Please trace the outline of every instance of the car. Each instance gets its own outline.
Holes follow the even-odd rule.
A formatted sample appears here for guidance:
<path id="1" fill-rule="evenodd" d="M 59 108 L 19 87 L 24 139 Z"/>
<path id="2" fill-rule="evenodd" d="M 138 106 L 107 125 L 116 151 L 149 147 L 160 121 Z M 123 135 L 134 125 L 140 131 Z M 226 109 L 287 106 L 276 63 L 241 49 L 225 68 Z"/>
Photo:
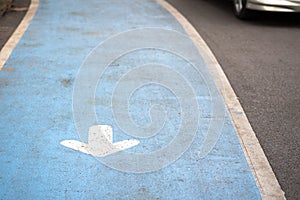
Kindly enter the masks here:
<path id="1" fill-rule="evenodd" d="M 249 18 L 250 15 L 253 10 L 262 11 L 283 12 L 300 12 L 300 0 L 233 0 L 233 7 L 235 16 L 241 19 L 244 19 Z"/>

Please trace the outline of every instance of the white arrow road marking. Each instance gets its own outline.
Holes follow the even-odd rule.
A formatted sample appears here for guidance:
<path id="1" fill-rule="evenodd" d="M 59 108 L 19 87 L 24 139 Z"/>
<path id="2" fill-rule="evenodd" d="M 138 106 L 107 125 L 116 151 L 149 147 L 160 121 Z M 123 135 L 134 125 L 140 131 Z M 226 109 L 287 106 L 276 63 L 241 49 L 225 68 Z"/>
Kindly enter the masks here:
<path id="1" fill-rule="evenodd" d="M 72 149 L 79 151 L 86 154 L 90 154 L 97 157 L 102 157 L 121 151 L 132 147 L 137 145 L 141 142 L 140 141 L 132 139 L 130 140 L 126 140 L 114 143 L 113 142 L 113 131 L 111 126 L 105 125 L 96 125 L 98 126 L 93 126 L 89 128 L 89 130 L 88 143 L 84 143 L 79 141 L 73 140 L 65 140 L 61 142 L 61 145 L 65 146 Z"/>

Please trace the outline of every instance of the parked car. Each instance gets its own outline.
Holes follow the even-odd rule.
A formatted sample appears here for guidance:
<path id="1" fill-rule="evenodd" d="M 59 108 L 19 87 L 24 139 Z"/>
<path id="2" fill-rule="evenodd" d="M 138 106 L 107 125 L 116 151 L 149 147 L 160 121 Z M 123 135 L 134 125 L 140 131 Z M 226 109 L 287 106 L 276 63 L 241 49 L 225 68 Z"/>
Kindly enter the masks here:
<path id="1" fill-rule="evenodd" d="M 264 11 L 283 12 L 300 12 L 300 0 L 233 0 L 233 2 L 234 14 L 239 18 L 243 19 L 248 18 L 252 10 Z"/>

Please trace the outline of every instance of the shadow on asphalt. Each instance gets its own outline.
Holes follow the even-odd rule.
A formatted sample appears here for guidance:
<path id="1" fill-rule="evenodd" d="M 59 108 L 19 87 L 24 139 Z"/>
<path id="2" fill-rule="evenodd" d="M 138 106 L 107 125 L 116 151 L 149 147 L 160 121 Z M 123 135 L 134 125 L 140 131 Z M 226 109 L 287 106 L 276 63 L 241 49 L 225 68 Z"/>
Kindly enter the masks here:
<path id="1" fill-rule="evenodd" d="M 255 25 L 265 26 L 280 27 L 300 27 L 300 13 L 286 13 L 266 12 L 255 12 L 255 16 L 249 22 Z"/>

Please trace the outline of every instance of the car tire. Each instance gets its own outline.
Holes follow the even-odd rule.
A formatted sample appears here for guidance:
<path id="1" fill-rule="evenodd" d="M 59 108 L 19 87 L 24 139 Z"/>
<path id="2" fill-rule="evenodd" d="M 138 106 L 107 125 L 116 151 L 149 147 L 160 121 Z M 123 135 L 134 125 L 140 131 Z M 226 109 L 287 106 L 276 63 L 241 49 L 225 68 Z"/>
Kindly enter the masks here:
<path id="1" fill-rule="evenodd" d="M 240 19 L 249 19 L 251 11 L 250 10 L 246 8 L 247 0 L 233 0 L 233 8 L 235 16 Z"/>

